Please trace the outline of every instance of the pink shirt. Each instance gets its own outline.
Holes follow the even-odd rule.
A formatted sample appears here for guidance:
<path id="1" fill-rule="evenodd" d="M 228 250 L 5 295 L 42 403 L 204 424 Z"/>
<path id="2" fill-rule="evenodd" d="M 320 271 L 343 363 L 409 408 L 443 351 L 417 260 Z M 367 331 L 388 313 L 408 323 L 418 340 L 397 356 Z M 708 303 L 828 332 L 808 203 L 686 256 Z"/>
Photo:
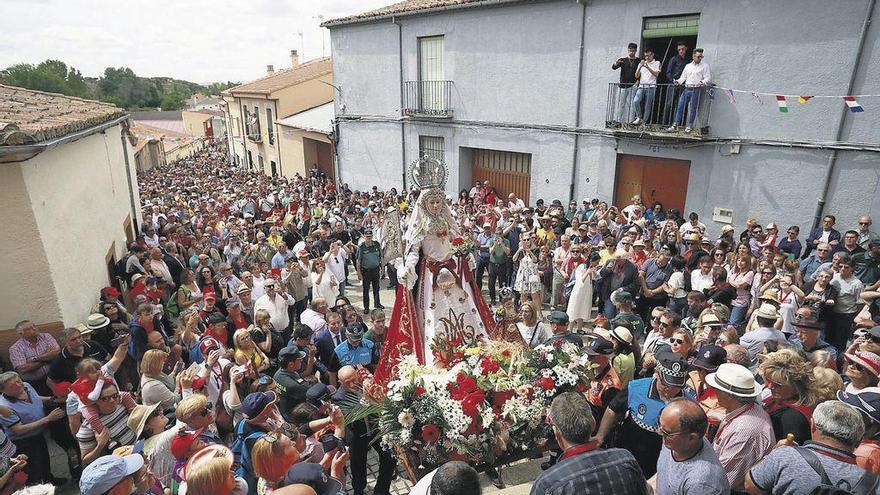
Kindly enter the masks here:
<path id="1" fill-rule="evenodd" d="M 37 333 L 37 340 L 36 344 L 32 344 L 23 338 L 18 339 L 9 349 L 9 356 L 13 367 L 17 368 L 30 362 L 30 358 L 40 355 L 50 350 L 60 349 L 58 343 L 51 335 L 44 333 Z M 44 379 L 48 372 L 50 363 L 48 362 L 32 371 L 25 373 L 20 373 L 22 380 L 27 381 Z"/>

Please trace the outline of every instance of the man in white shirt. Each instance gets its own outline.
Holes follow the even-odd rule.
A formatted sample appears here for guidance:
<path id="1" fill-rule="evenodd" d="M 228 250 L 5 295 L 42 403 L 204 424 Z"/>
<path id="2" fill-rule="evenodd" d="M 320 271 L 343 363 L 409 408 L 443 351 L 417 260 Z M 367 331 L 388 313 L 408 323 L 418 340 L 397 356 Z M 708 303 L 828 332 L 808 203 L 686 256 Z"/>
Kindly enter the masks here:
<path id="1" fill-rule="evenodd" d="M 522 199 L 517 198 L 515 193 L 511 192 L 508 197 L 508 209 L 515 211 L 519 211 L 526 207 Z"/>
<path id="2" fill-rule="evenodd" d="M 677 85 L 684 85 L 685 88 L 678 101 L 673 125 L 666 129 L 670 132 L 674 132 L 677 126 L 681 125 L 684 115 L 685 106 L 688 107 L 687 123 L 685 133 L 691 132 L 698 111 L 702 89 L 710 83 L 711 76 L 708 64 L 702 62 L 703 56 L 703 48 L 696 48 L 693 52 L 693 61 L 685 66 L 681 76 L 673 82 Z"/>
<path id="3" fill-rule="evenodd" d="M 266 310 L 270 316 L 270 321 L 275 331 L 280 333 L 286 331 L 289 324 L 288 306 L 295 305 L 295 300 L 284 291 L 276 292 L 279 286 L 274 279 L 267 278 L 264 284 L 265 294 L 255 301 L 254 308 L 255 313 L 261 309 Z"/>
<path id="4" fill-rule="evenodd" d="M 638 80 L 638 87 L 633 98 L 632 107 L 632 117 L 635 117 L 631 125 L 649 124 L 651 120 L 651 115 L 658 74 L 661 67 L 660 62 L 654 59 L 654 53 L 652 49 L 645 49 L 645 58 L 640 63 L 635 72 L 635 75 Z M 644 99 L 644 113 L 642 110 L 641 104 Z"/>

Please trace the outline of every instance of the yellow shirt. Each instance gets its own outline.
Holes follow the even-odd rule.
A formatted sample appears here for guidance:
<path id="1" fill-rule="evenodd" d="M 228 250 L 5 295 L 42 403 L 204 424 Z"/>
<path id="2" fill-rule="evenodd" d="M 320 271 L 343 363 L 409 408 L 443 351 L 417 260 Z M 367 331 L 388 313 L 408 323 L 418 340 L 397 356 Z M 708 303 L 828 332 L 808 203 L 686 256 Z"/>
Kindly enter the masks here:
<path id="1" fill-rule="evenodd" d="M 273 249 L 277 250 L 279 245 L 284 242 L 282 236 L 278 235 L 272 235 L 267 238 L 267 240 L 269 244 Z"/>

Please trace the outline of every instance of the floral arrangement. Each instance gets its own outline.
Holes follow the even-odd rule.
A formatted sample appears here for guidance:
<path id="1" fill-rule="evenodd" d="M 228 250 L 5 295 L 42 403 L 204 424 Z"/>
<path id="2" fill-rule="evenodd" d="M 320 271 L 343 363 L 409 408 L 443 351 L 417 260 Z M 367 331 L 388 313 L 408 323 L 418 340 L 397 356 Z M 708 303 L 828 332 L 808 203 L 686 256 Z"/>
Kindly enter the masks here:
<path id="1" fill-rule="evenodd" d="M 551 401 L 559 393 L 570 390 L 586 390 L 592 375 L 585 356 L 581 359 L 574 345 L 542 346 L 533 351 L 507 342 L 465 342 L 457 341 L 444 345 L 444 354 L 450 356 L 445 368 L 420 366 L 412 356 L 398 364 L 395 377 L 388 385 L 388 389 L 379 406 L 382 441 L 386 447 L 399 448 L 418 461 L 419 466 L 435 466 L 449 460 L 463 460 L 468 462 L 494 464 L 499 457 L 512 456 L 541 447 L 541 442 L 551 437 L 549 427 L 544 420 Z"/>
<path id="2" fill-rule="evenodd" d="M 474 245 L 473 240 L 470 236 L 457 236 L 451 240 L 450 255 L 457 257 L 466 257 L 472 253 Z"/>

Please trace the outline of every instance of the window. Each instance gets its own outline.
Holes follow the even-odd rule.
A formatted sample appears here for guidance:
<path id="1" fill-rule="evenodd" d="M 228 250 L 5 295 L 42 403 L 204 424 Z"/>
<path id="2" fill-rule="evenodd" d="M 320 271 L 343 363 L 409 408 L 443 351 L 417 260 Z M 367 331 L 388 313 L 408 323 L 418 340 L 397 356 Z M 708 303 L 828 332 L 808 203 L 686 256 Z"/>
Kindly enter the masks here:
<path id="1" fill-rule="evenodd" d="M 259 106 L 255 104 L 254 107 L 254 132 L 256 139 L 261 139 L 261 132 L 259 114 Z"/>
<path id="2" fill-rule="evenodd" d="M 258 155 L 259 171 L 262 172 L 264 171 L 264 159 L 262 155 Z"/>
<path id="3" fill-rule="evenodd" d="M 426 156 L 436 159 L 440 161 L 444 161 L 444 138 L 440 136 L 425 136 L 419 135 L 419 158 Z"/>
<path id="4" fill-rule="evenodd" d="M 274 146 L 274 128 L 271 108 L 266 107 L 267 130 L 268 144 Z"/>
<path id="5" fill-rule="evenodd" d="M 437 111 L 446 108 L 445 86 L 444 51 L 444 36 L 433 36 L 419 38 L 419 92 L 421 109 L 429 111 Z"/>
<path id="6" fill-rule="evenodd" d="M 270 161 L 270 168 L 272 177 L 277 177 L 277 166 L 275 161 Z"/>

